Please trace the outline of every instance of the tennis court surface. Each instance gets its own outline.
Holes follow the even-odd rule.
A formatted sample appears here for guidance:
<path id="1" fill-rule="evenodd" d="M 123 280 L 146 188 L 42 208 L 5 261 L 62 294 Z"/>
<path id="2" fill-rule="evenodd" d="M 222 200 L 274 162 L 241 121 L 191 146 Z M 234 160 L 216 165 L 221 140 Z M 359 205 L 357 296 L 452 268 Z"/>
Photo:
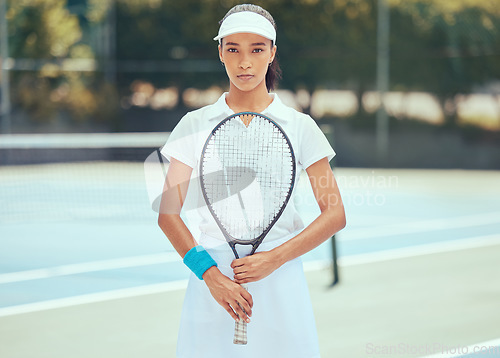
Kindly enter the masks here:
<path id="1" fill-rule="evenodd" d="M 156 214 L 151 208 L 144 179 L 143 163 L 130 161 L 84 162 L 5 166 L 0 167 L 0 358 L 27 357 L 174 357 L 177 327 L 188 272 L 156 225 Z M 348 225 L 337 237 L 340 283 L 332 288 L 328 287 L 332 280 L 330 241 L 304 257 L 318 327 L 322 357 L 500 357 L 500 187 L 500 171 L 382 170 L 339 168 L 335 171 L 345 203 Z M 314 217 L 317 213 L 306 192 L 302 197 L 306 216 Z"/>

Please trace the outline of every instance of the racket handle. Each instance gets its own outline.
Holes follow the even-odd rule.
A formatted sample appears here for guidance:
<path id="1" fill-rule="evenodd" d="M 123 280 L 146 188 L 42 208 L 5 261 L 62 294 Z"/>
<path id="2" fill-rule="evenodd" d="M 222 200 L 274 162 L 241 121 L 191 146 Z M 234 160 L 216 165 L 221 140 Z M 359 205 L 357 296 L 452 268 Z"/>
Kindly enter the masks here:
<path id="1" fill-rule="evenodd" d="M 247 322 L 242 319 L 241 318 L 239 322 L 235 322 L 235 329 L 233 342 L 234 344 L 245 345 L 247 344 Z M 248 290 L 248 288 L 247 284 L 241 284 L 241 286 L 247 290 Z M 243 309 L 241 306 L 239 307 Z"/>

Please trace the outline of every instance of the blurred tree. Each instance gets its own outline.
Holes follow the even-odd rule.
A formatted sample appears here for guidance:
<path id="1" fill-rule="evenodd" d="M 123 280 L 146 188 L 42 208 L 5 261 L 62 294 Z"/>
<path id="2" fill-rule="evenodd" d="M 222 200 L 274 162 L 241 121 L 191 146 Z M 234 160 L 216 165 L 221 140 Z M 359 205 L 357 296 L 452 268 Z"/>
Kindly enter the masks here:
<path id="1" fill-rule="evenodd" d="M 393 10 L 391 81 L 397 88 L 405 90 L 420 90 L 434 93 L 440 101 L 448 124 L 456 125 L 458 120 L 455 96 L 461 93 L 470 93 L 474 87 L 500 77 L 500 8 L 496 0 L 390 0 Z"/>
<path id="2" fill-rule="evenodd" d="M 304 89 L 311 93 L 319 87 L 343 87 L 347 85 L 356 90 L 360 101 L 363 92 L 374 80 L 375 38 L 374 0 L 268 0 L 253 2 L 269 10 L 274 16 L 278 24 L 278 38 L 279 56 L 284 72 L 281 88 Z M 217 44 L 211 39 L 218 31 L 218 22 L 230 8 L 241 2 L 232 0 L 186 0 L 181 2 L 170 0 L 117 0 L 117 56 L 122 61 L 160 61 L 169 68 L 162 73 L 141 73 L 139 68 L 136 73 L 120 73 L 120 82 L 125 90 L 137 78 L 151 82 L 157 86 L 175 86 L 182 90 L 188 87 L 208 87 L 215 84 L 222 86 L 228 85 L 217 55 Z M 89 0 L 88 18 L 92 21 L 103 21 L 112 1 Z"/>
<path id="3" fill-rule="evenodd" d="M 11 27 L 9 33 L 12 38 L 10 42 L 12 55 L 16 57 L 27 58 L 43 58 L 62 57 L 67 55 L 70 49 L 81 37 L 81 32 L 77 17 L 69 13 L 66 7 L 66 0 L 31 0 L 29 1 L 10 1 L 8 13 L 9 22 Z"/>
<path id="4" fill-rule="evenodd" d="M 174 1 L 170 0 L 116 0 L 116 55 L 120 60 L 118 83 L 122 95 L 130 90 L 131 84 L 138 79 L 152 83 L 156 87 L 176 86 L 181 94 L 184 89 L 191 87 L 204 88 L 223 83 L 223 68 L 218 61 L 216 44 L 208 34 L 215 34 L 218 28 L 217 19 L 222 16 L 220 1 L 212 0 L 201 1 L 197 0 Z M 89 0 L 87 17 L 91 22 L 98 23 L 104 21 L 112 5 L 112 0 Z M 158 72 L 141 70 L 145 67 L 163 66 Z M 181 96 L 178 106 L 180 110 L 185 110 Z"/>
<path id="5" fill-rule="evenodd" d="M 54 117 L 57 107 L 67 110 L 76 118 L 113 118 L 120 97 L 131 91 L 130 86 L 137 80 L 149 81 L 156 87 L 177 87 L 180 93 L 188 87 L 207 88 L 213 85 L 227 86 L 227 79 L 217 57 L 217 44 L 211 39 L 218 31 L 218 22 L 232 6 L 241 2 L 236 0 L 11 0 L 8 14 L 12 57 L 47 60 L 37 73 L 14 73 L 18 104 L 27 108 L 38 120 Z M 474 86 L 500 76 L 500 8 L 497 0 L 388 0 L 391 7 L 391 90 L 426 90 L 436 94 L 452 123 L 456 122 L 455 93 L 469 93 Z M 269 10 L 278 24 L 278 53 L 284 74 L 280 87 L 293 90 L 304 89 L 310 93 L 319 88 L 342 88 L 356 91 L 360 103 L 358 116 L 364 116 L 361 100 L 363 93 L 375 87 L 377 0 L 256 0 L 255 3 Z M 117 75 L 119 95 L 114 86 L 104 80 L 102 72 L 77 72 L 63 71 L 62 58 L 96 60 L 102 70 L 110 56 L 118 60 Z M 117 50 L 105 54 L 102 49 L 113 45 L 115 40 Z M 67 9 L 84 8 L 78 16 Z M 113 37 L 110 28 L 115 28 Z"/>
<path id="6" fill-rule="evenodd" d="M 494 54 L 498 52 L 498 31 L 499 11 L 492 0 L 389 0 L 391 7 L 391 89 L 432 91 L 438 95 L 444 108 L 453 109 L 450 100 L 458 92 L 467 93 L 476 84 L 488 79 L 498 68 Z M 278 24 L 278 53 L 284 74 L 280 87 L 294 90 L 305 89 L 310 93 L 319 88 L 346 88 L 356 91 L 358 99 L 359 117 L 364 115 L 361 99 L 364 92 L 374 88 L 376 56 L 377 0 L 256 0 L 256 4 L 268 9 L 274 16 Z M 162 60 L 168 71 L 161 73 L 122 73 L 120 77 L 124 88 L 138 77 L 159 86 L 175 86 L 182 90 L 188 87 L 207 87 L 214 84 L 226 85 L 227 79 L 218 63 L 216 44 L 211 40 L 218 27 L 217 22 L 227 10 L 241 1 L 227 0 L 187 0 L 180 2 L 169 0 L 117 0 L 117 55 L 121 60 L 138 61 Z M 111 0 L 89 0 L 89 18 L 104 19 Z M 451 117 L 457 112 L 452 110 Z"/>
<path id="7" fill-rule="evenodd" d="M 311 94 L 318 88 L 345 88 L 353 90 L 357 93 L 359 105 L 363 93 L 375 81 L 376 35 L 376 5 L 375 0 L 301 0 L 283 1 L 268 1 L 270 11 L 274 14 L 279 27 L 278 42 L 279 54 L 284 72 L 283 86 L 292 90 L 305 89 Z M 357 106 L 362 111 L 363 105 Z M 304 108 L 307 113 L 311 108 Z"/>
<path id="8" fill-rule="evenodd" d="M 48 122 L 56 118 L 64 111 L 70 115 L 65 117 L 80 121 L 89 119 L 108 120 L 112 118 L 116 104 L 116 97 L 108 86 L 100 80 L 98 73 L 90 71 L 94 53 L 90 46 L 82 42 L 82 31 L 78 17 L 67 9 L 67 0 L 26 0 L 22 1 L 11 1 L 8 12 L 10 47 L 10 56 L 36 70 L 33 71 L 12 71 L 13 95 L 14 104 L 28 112 L 30 118 L 36 121 Z M 68 61 L 82 59 L 90 61 L 84 64 L 72 63 Z M 106 94 L 106 101 L 101 99 Z"/>

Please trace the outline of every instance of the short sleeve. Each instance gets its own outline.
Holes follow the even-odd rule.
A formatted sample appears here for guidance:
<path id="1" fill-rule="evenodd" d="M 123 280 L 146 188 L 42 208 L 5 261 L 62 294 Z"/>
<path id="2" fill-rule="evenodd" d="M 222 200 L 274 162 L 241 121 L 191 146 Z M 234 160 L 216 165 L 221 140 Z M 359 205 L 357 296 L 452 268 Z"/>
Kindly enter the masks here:
<path id="1" fill-rule="evenodd" d="M 181 118 L 181 119 L 169 136 L 166 143 L 162 148 L 160 152 L 164 156 L 170 161 L 172 157 L 193 168 L 195 167 L 196 161 L 194 147 L 195 149 L 195 132 L 193 126 L 193 120 L 188 114 Z"/>
<path id="2" fill-rule="evenodd" d="M 299 151 L 298 156 L 299 162 L 302 166 L 305 169 L 319 160 L 326 157 L 330 161 L 335 155 L 335 153 L 327 138 L 313 119 L 309 116 L 303 116 L 301 120 L 299 131 Z"/>

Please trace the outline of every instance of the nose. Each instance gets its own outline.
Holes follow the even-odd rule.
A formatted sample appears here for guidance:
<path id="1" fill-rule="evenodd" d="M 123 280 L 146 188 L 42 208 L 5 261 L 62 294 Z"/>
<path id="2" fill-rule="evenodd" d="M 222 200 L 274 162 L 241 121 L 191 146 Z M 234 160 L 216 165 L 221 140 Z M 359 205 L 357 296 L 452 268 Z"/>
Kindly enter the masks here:
<path id="1" fill-rule="evenodd" d="M 251 62 L 248 55 L 243 55 L 245 56 L 242 56 L 239 66 L 240 68 L 244 70 L 250 68 L 251 68 Z"/>

